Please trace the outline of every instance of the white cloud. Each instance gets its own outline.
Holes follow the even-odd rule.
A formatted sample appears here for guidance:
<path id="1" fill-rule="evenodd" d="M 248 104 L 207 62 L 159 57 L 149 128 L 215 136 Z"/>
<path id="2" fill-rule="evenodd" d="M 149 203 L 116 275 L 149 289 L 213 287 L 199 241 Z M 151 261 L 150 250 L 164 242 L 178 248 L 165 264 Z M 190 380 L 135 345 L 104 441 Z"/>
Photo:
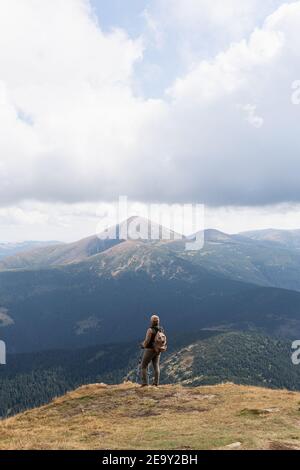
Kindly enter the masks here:
<path id="1" fill-rule="evenodd" d="M 1 122 L 0 153 L 1 163 L 0 170 L 6 183 L 0 187 L 1 203 L 20 197 L 65 198 L 88 197 L 102 186 L 105 194 L 105 185 L 109 185 L 112 177 L 122 166 L 122 156 L 128 152 L 136 138 L 136 133 L 141 121 L 147 118 L 148 106 L 133 97 L 131 83 L 134 65 L 142 56 L 142 41 L 129 39 L 124 32 L 116 30 L 109 34 L 103 34 L 92 15 L 86 0 L 50 0 L 28 0 L 24 2 L 9 0 L 0 3 L 0 71 Z M 149 103 L 150 112 L 155 104 Z"/>
<path id="2" fill-rule="evenodd" d="M 255 30 L 248 41 L 244 40 L 238 43 L 233 44 L 229 49 L 219 54 L 211 61 L 201 61 L 193 66 L 191 71 L 182 79 L 177 79 L 170 92 L 174 99 L 178 100 L 195 99 L 199 102 L 214 100 L 237 91 L 243 87 L 249 86 L 249 79 L 255 68 L 262 66 L 267 67 L 270 62 L 279 55 L 284 43 L 283 35 L 281 31 L 265 30 Z"/>
<path id="3" fill-rule="evenodd" d="M 262 127 L 264 123 L 264 119 L 256 114 L 256 106 L 254 105 L 248 104 L 244 106 L 241 106 L 241 108 L 246 114 L 246 118 L 250 125 L 256 128 L 260 128 Z"/>
<path id="4" fill-rule="evenodd" d="M 200 60 L 194 64 L 186 75 L 176 80 L 169 93 L 173 100 L 172 112 L 174 127 L 173 134 L 177 138 L 172 160 L 181 176 L 176 187 L 176 193 L 214 204 L 260 204 L 299 200 L 298 179 L 294 174 L 300 171 L 298 128 L 298 110 L 291 106 L 291 84 L 300 73 L 299 61 L 300 39 L 298 32 L 300 24 L 300 1 L 281 8 L 272 15 L 268 17 L 262 28 L 256 28 L 247 41 L 243 40 L 234 44 L 211 60 Z M 264 127 L 263 132 L 254 133 L 250 126 L 245 127 L 245 121 L 237 105 L 241 103 L 247 114 L 247 120 L 254 127 Z M 260 109 L 260 115 L 256 114 L 256 109 Z"/>
<path id="5" fill-rule="evenodd" d="M 239 33 L 243 33 L 253 26 L 253 21 L 260 9 L 261 3 L 259 0 L 213 0 L 168 0 L 162 1 L 158 0 L 157 7 L 168 16 L 170 23 L 185 29 L 201 29 L 210 27 L 211 25 L 222 28 L 222 33 L 230 31 L 231 34 Z M 265 1 L 270 4 L 275 2 Z"/>
<path id="6" fill-rule="evenodd" d="M 234 0 L 154 0 L 151 8 L 148 13 L 155 23 L 157 28 L 162 32 L 169 35 L 174 32 L 178 40 L 175 44 L 178 49 L 184 52 L 183 58 L 187 53 L 192 57 L 196 58 L 197 56 L 206 57 L 221 50 L 225 50 L 231 43 L 239 41 L 244 38 L 249 34 L 257 27 L 261 27 L 266 17 L 273 12 L 284 2 L 281 0 Z M 294 0 L 285 0 L 285 4 L 292 3 Z"/>
<path id="7" fill-rule="evenodd" d="M 244 39 L 239 39 L 206 60 L 194 55 L 187 71 L 181 78 L 174 78 L 167 94 L 160 99 L 150 100 L 134 95 L 135 64 L 143 59 L 143 44 L 140 39 L 132 40 L 123 31 L 115 30 L 110 34 L 104 33 L 93 17 L 87 0 L 25 0 L 3 0 L 0 5 L 0 204 L 4 205 L 27 199 L 68 203 L 101 200 L 114 200 L 122 193 L 136 200 L 201 202 L 218 205 L 261 204 L 300 200 L 298 175 L 300 170 L 298 128 L 300 107 L 291 105 L 291 84 L 300 77 L 299 59 L 300 41 L 300 2 L 284 5 Z M 221 30 L 231 23 L 233 29 L 237 14 L 246 19 L 251 6 L 251 29 L 264 9 L 254 2 L 246 1 L 242 9 L 236 2 L 230 2 L 231 8 L 217 11 L 209 2 L 200 2 L 212 24 L 219 23 Z M 177 17 L 185 23 L 196 19 L 197 2 L 189 2 L 189 18 Z M 268 2 L 269 8 L 281 2 Z M 243 31 L 248 29 L 241 21 Z"/>

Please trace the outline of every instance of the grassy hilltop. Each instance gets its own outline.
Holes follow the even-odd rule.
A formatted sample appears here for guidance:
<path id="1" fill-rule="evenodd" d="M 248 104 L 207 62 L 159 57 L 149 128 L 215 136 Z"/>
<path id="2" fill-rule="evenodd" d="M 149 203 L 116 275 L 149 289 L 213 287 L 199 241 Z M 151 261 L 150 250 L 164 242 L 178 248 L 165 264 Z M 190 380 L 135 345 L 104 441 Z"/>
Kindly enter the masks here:
<path id="1" fill-rule="evenodd" d="M 142 389 L 130 382 L 122 385 L 110 386 L 99 384 L 84 386 L 57 399 L 46 406 L 28 411 L 0 422 L 0 449 L 142 449 L 241 449 L 300 449 L 300 393 L 229 384 L 189 388 L 178 385 L 168 385 L 157 388 Z"/>

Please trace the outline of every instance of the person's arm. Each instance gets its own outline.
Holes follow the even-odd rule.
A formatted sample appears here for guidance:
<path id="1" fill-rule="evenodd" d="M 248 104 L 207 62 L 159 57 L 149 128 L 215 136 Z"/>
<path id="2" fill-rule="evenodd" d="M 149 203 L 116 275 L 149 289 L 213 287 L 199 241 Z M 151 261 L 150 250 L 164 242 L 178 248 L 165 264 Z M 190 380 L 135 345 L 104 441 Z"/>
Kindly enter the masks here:
<path id="1" fill-rule="evenodd" d="M 142 344 L 143 348 L 147 348 L 150 343 L 152 336 L 152 331 L 150 327 L 147 331 L 145 339 Z"/>

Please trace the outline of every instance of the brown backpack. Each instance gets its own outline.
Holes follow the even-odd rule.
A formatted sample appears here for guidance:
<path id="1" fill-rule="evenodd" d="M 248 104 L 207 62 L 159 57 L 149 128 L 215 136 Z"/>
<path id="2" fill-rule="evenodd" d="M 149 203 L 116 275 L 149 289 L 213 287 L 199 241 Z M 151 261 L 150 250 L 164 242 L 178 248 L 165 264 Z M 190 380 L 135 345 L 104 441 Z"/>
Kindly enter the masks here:
<path id="1" fill-rule="evenodd" d="M 162 330 L 158 330 L 158 331 L 155 336 L 154 341 L 154 348 L 155 352 L 159 353 L 164 352 L 167 350 L 167 338 L 165 334 Z"/>

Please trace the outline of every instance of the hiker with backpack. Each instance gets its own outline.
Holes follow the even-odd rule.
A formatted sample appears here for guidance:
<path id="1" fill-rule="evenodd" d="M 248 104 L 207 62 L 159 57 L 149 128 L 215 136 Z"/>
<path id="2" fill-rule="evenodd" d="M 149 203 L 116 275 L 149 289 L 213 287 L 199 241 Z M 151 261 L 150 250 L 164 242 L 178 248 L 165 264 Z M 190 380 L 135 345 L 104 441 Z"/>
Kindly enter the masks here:
<path id="1" fill-rule="evenodd" d="M 153 386 L 158 386 L 160 377 L 160 359 L 161 353 L 167 350 L 167 341 L 166 336 L 163 330 L 160 326 L 160 318 L 156 315 L 152 315 L 151 320 L 151 324 L 150 328 L 148 328 L 145 339 L 141 346 L 144 350 L 141 366 L 142 387 L 148 386 L 148 367 L 151 362 L 154 370 L 154 377 Z"/>

